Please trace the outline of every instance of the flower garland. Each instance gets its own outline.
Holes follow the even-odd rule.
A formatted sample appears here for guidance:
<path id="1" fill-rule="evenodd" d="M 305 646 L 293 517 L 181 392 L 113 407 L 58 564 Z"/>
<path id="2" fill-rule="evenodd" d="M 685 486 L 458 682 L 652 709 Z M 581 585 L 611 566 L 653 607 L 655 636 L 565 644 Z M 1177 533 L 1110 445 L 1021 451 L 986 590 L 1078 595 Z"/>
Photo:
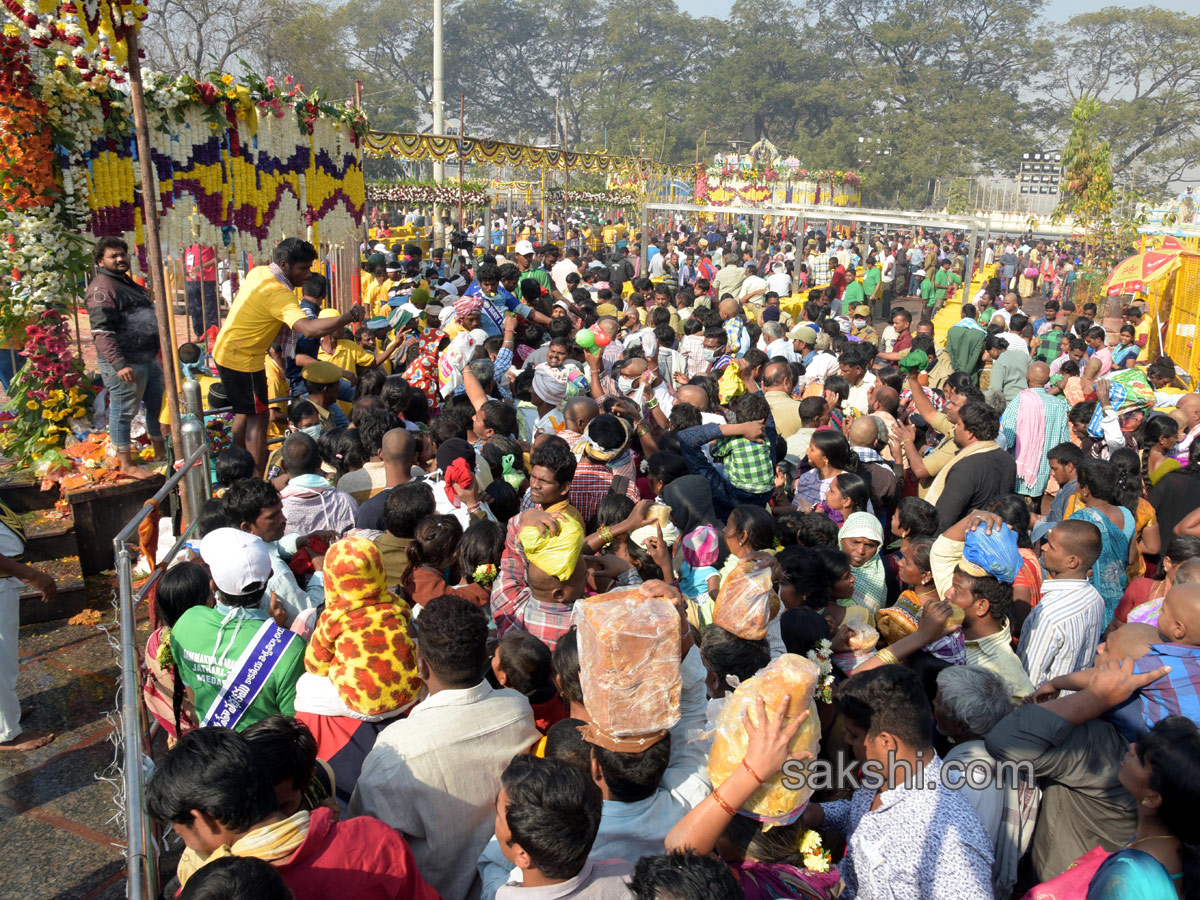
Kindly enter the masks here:
<path id="1" fill-rule="evenodd" d="M 811 829 L 803 832 L 798 847 L 805 869 L 817 873 L 829 873 L 832 863 L 832 854 L 824 848 L 819 833 Z"/>
<path id="2" fill-rule="evenodd" d="M 11 418 L 0 440 L 9 455 L 51 463 L 75 420 L 87 419 L 94 395 L 81 361 L 72 353 L 69 312 L 74 300 L 73 286 L 81 283 L 90 267 L 85 239 L 78 229 L 86 203 L 81 182 L 55 170 L 55 162 L 70 158 L 82 120 L 81 93 L 65 89 L 56 77 L 46 81 L 36 78 L 32 59 L 18 29 L 6 25 L 0 46 L 7 64 L 0 74 L 0 142 L 6 147 L 0 177 L 5 189 L 0 209 L 0 268 L 7 276 L 0 284 L 0 333 L 12 346 L 27 362 L 10 385 L 7 413 Z M 29 159 L 30 154 L 41 154 L 40 160 Z"/>
<path id="3" fill-rule="evenodd" d="M 582 190 L 568 189 L 565 193 L 565 203 L 590 206 L 632 207 L 637 206 L 641 203 L 642 197 L 638 192 L 631 190 L 614 189 L 596 190 Z M 564 201 L 564 189 L 553 188 L 546 191 L 546 202 L 552 205 L 562 205 Z"/>
<path id="4" fill-rule="evenodd" d="M 822 702 L 827 704 L 832 702 L 832 690 L 834 682 L 832 671 L 832 649 L 830 640 L 821 640 L 816 647 L 806 654 L 807 658 L 818 666 L 819 672 L 815 697 Z"/>
<path id="5" fill-rule="evenodd" d="M 127 35 L 138 28 L 148 15 L 148 8 L 139 0 L 73 0 L 62 0 L 56 4 L 39 4 L 38 0 L 0 0 L 15 20 L 28 29 L 33 47 L 51 50 L 56 56 L 56 64 L 61 68 L 73 68 L 85 82 L 102 76 L 121 83 L 126 77 Z"/>
<path id="6" fill-rule="evenodd" d="M 412 205 L 422 204 L 426 205 L 433 203 L 458 206 L 460 196 L 457 181 L 447 181 L 443 183 L 429 182 L 404 181 L 388 184 L 380 183 L 367 187 L 367 199 L 374 202 L 391 202 Z M 463 205 L 470 207 L 481 207 L 487 205 L 490 196 L 487 184 L 472 182 L 464 182 L 461 197 Z"/>
<path id="7" fill-rule="evenodd" d="M 148 70 L 144 77 L 163 243 L 174 250 L 195 242 L 225 249 L 238 269 L 243 252 L 263 253 L 283 236 L 303 236 L 315 242 L 355 244 L 367 202 L 357 148 L 367 122 L 360 110 L 326 102 L 317 94 L 305 94 L 289 75 L 282 85 L 248 74 L 241 85 L 230 75 L 175 79 Z M 110 82 L 98 77 L 91 82 L 90 102 L 80 152 L 64 175 L 82 180 L 88 188 L 87 220 L 92 234 L 119 234 L 140 247 L 134 268 L 145 271 L 140 202 L 140 169 L 136 164 L 128 97 Z"/>

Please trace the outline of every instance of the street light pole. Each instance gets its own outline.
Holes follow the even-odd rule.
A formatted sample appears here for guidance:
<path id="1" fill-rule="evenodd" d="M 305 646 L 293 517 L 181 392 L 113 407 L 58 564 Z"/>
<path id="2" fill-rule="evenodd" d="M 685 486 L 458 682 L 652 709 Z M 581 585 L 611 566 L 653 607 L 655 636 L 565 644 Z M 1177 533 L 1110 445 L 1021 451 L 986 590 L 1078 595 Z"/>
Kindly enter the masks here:
<path id="1" fill-rule="evenodd" d="M 443 109 L 444 105 L 443 48 L 444 41 L 443 26 L 443 0 L 433 0 L 433 53 L 432 76 L 432 131 L 434 135 L 444 135 Z M 434 179 L 437 184 L 443 183 L 445 175 L 445 162 L 435 160 L 433 164 Z M 435 204 L 433 210 L 433 223 L 435 236 L 440 223 L 441 204 Z"/>

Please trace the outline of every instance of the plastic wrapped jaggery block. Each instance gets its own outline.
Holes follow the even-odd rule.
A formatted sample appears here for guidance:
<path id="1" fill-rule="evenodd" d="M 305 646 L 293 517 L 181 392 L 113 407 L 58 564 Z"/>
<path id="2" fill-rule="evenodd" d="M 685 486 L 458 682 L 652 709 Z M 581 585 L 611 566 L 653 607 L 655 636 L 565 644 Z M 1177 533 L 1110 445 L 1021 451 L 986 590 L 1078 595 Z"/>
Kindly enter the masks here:
<path id="1" fill-rule="evenodd" d="M 820 725 L 813 694 L 820 675 L 818 666 L 809 659 L 793 654 L 784 654 L 773 661 L 752 678 L 742 683 L 725 702 L 717 717 L 714 739 L 708 762 L 708 771 L 714 790 L 722 784 L 745 757 L 748 741 L 745 725 L 747 711 L 757 715 L 756 699 L 762 696 L 769 714 L 773 716 L 783 696 L 788 698 L 786 717 L 795 717 L 808 709 L 809 715 L 789 744 L 791 756 L 805 750 L 816 756 L 820 745 Z M 755 792 L 739 812 L 769 825 L 789 824 L 798 818 L 812 795 L 812 789 L 806 786 L 798 790 L 789 790 L 782 785 L 783 773 L 776 773 Z"/>
<path id="2" fill-rule="evenodd" d="M 575 608 L 583 701 L 597 728 L 616 737 L 640 736 L 668 729 L 678 723 L 681 714 L 680 615 L 670 598 L 647 596 L 642 588 L 628 588 L 580 600 Z"/>
<path id="3" fill-rule="evenodd" d="M 779 599 L 773 588 L 771 565 L 767 562 L 759 559 L 748 559 L 738 563 L 721 586 L 713 606 L 713 623 L 741 638 L 749 640 L 760 640 L 766 638 L 768 625 L 779 609 Z"/>

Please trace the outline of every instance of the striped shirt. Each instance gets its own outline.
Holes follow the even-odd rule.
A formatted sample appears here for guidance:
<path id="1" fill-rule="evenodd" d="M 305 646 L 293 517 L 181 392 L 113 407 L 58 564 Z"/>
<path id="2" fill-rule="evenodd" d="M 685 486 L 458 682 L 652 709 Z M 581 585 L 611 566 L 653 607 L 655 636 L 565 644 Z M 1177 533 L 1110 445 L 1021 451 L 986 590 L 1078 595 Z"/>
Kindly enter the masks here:
<path id="1" fill-rule="evenodd" d="M 1077 579 L 1051 579 L 1043 582 L 1041 600 L 1033 609 L 1024 623 L 1018 649 L 1018 656 L 1035 688 L 1056 677 L 1089 668 L 1093 664 L 1103 625 L 1105 608 L 1103 598 L 1089 581 Z"/>

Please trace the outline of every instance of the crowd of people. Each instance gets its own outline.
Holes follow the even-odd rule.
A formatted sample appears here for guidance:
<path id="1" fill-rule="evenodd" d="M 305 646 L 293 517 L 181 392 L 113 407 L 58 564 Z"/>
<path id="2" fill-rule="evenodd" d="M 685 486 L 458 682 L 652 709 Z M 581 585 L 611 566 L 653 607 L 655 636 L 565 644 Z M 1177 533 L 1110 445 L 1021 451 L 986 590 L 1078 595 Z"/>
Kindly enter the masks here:
<path id="1" fill-rule="evenodd" d="M 641 234 L 623 227 L 612 243 L 422 252 L 413 244 L 365 246 L 359 306 L 331 309 L 312 245 L 290 238 L 246 277 L 213 344 L 182 349 L 214 406 L 232 406 L 234 446 L 214 459 L 219 495 L 200 511 L 194 558 L 173 562 L 156 585 L 157 625 L 145 648 L 145 705 L 172 743 L 148 782 L 148 812 L 173 827 L 186 849 L 163 895 L 187 898 L 365 897 L 522 898 L 1147 898 L 1200 897 L 1200 830 L 1187 811 L 1200 797 L 1200 398 L 1171 359 L 1151 353 L 1148 316 L 1134 304 L 1117 321 L 1072 300 L 1071 247 L 1001 239 L 968 267 L 960 235 L 764 234 L 758 247 L 734 227 Z M 128 466 L 129 416 L 160 403 L 141 303 L 120 241 L 101 240 L 89 302 L 116 448 Z M 624 672 L 624 695 L 601 673 L 644 640 L 637 611 L 596 638 L 583 614 L 597 596 L 669 603 L 673 689 L 656 692 L 653 672 Z M 797 657 L 819 675 L 810 695 L 749 703 L 741 750 L 719 779 L 712 727 L 724 705 Z M 774 820 L 750 813 L 758 789 L 799 772 L 812 797 Z M 728 613 L 752 572 L 765 573 L 759 622 Z M 629 708 L 661 714 L 670 726 L 642 732 L 612 717 Z M 810 714 L 819 719 L 819 751 L 797 752 L 796 733 Z M 940 334 L 932 319 L 948 306 L 959 320 Z M 983 268 L 983 288 L 963 284 L 968 269 Z M 816 784 L 825 764 L 846 776 Z"/>

